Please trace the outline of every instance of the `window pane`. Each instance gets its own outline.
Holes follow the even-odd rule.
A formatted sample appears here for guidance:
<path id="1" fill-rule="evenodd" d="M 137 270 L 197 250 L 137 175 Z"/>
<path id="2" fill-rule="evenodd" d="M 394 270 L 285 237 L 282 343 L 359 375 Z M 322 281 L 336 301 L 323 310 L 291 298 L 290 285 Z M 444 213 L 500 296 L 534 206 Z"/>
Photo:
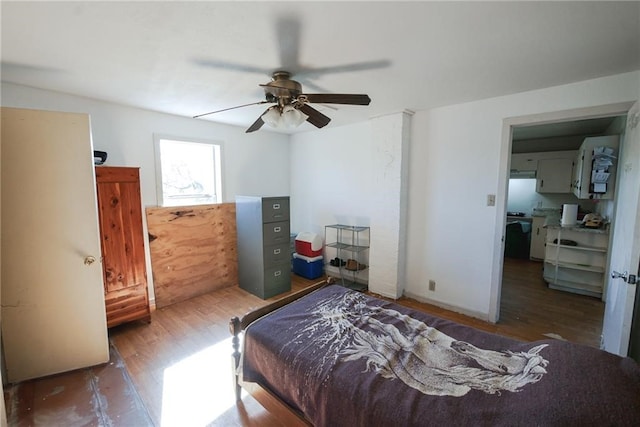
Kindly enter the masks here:
<path id="1" fill-rule="evenodd" d="M 160 155 L 162 175 L 163 201 L 163 206 L 191 205 L 213 203 L 217 203 L 216 186 L 215 179 L 216 175 L 215 164 L 216 146 L 211 144 L 168 140 L 162 139 L 160 143 Z"/>

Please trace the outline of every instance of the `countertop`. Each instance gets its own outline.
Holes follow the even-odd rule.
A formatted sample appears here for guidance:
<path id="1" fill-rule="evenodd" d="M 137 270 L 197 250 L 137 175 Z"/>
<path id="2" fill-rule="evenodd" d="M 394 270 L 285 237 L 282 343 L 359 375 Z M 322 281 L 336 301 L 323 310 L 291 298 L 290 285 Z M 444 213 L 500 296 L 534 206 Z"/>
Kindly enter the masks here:
<path id="1" fill-rule="evenodd" d="M 604 234 L 608 234 L 609 232 L 608 227 L 604 228 L 588 228 L 581 225 L 567 226 L 563 226 L 557 223 L 544 224 L 544 228 L 556 229 L 569 230 L 573 231 L 589 233 Z"/>
<path id="2" fill-rule="evenodd" d="M 560 216 L 562 210 L 557 208 L 534 208 L 532 214 L 533 217 L 535 217 Z"/>
<path id="3" fill-rule="evenodd" d="M 530 216 L 511 216 L 507 215 L 507 222 L 523 221 L 524 222 L 532 222 L 533 218 Z"/>

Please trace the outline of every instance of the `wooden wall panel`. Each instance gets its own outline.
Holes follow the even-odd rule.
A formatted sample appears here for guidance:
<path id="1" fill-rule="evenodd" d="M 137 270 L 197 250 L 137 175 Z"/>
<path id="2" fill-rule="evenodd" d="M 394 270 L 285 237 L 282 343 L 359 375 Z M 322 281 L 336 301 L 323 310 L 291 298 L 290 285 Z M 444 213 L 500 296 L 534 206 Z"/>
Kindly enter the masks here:
<path id="1" fill-rule="evenodd" d="M 154 283 L 156 307 L 159 308 L 225 287 L 238 285 L 237 273 L 236 228 L 235 203 L 226 204 L 178 207 L 150 207 L 146 209 L 152 269 Z"/>

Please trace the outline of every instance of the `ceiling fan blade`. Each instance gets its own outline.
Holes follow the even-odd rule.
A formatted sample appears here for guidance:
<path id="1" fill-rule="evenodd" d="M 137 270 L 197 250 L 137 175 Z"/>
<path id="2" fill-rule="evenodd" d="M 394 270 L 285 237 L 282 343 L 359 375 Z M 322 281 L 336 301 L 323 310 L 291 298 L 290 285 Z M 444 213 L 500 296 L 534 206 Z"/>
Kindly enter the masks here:
<path id="1" fill-rule="evenodd" d="M 307 121 L 316 127 L 321 128 L 327 125 L 331 120 L 331 119 L 323 114 L 317 110 L 308 105 L 301 102 L 297 108 L 306 115 L 308 116 Z"/>
<path id="2" fill-rule="evenodd" d="M 270 109 L 266 109 L 258 118 L 245 132 L 246 133 L 250 133 L 258 130 L 263 126 L 265 122 L 262 119 L 262 115 L 264 115 Z"/>
<path id="3" fill-rule="evenodd" d="M 365 94 L 303 94 L 299 96 L 304 98 L 307 102 L 329 104 L 339 104 L 362 105 L 369 105 L 371 101 L 370 97 Z"/>
<path id="4" fill-rule="evenodd" d="M 208 67 L 232 71 L 236 71 L 269 75 L 273 71 L 270 69 L 249 65 L 217 60 L 213 59 L 194 59 L 193 62 L 200 66 Z"/>
<path id="5" fill-rule="evenodd" d="M 214 111 L 193 116 L 193 118 L 197 118 L 208 115 L 222 112 L 248 106 L 262 104 L 271 102 L 273 101 L 266 100 L 262 100 L 264 101 L 260 101 L 252 103 L 236 106 Z"/>
<path id="6" fill-rule="evenodd" d="M 369 70 L 389 67 L 392 63 L 388 60 L 376 60 L 374 61 L 369 61 L 356 63 L 314 68 L 302 68 L 296 71 L 296 75 L 300 78 L 311 78 L 326 74 L 348 72 Z"/>
<path id="7" fill-rule="evenodd" d="M 295 70 L 300 67 L 299 64 L 299 42 L 301 37 L 300 24 L 299 20 L 292 17 L 282 17 L 277 20 L 276 29 L 279 53 L 280 67 L 287 70 Z"/>

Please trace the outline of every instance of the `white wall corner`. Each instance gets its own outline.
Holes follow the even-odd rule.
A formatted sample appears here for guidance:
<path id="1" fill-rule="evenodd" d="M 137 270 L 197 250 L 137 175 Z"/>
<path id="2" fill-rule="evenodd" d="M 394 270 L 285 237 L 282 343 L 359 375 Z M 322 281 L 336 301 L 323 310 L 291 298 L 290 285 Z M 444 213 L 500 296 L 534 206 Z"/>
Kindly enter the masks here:
<path id="1" fill-rule="evenodd" d="M 407 160 L 410 138 L 410 121 L 411 115 L 408 111 L 371 119 L 372 137 L 373 185 L 371 213 L 370 272 L 369 288 L 371 292 L 393 298 L 398 298 L 403 295 L 405 275 L 407 190 L 408 175 Z"/>

